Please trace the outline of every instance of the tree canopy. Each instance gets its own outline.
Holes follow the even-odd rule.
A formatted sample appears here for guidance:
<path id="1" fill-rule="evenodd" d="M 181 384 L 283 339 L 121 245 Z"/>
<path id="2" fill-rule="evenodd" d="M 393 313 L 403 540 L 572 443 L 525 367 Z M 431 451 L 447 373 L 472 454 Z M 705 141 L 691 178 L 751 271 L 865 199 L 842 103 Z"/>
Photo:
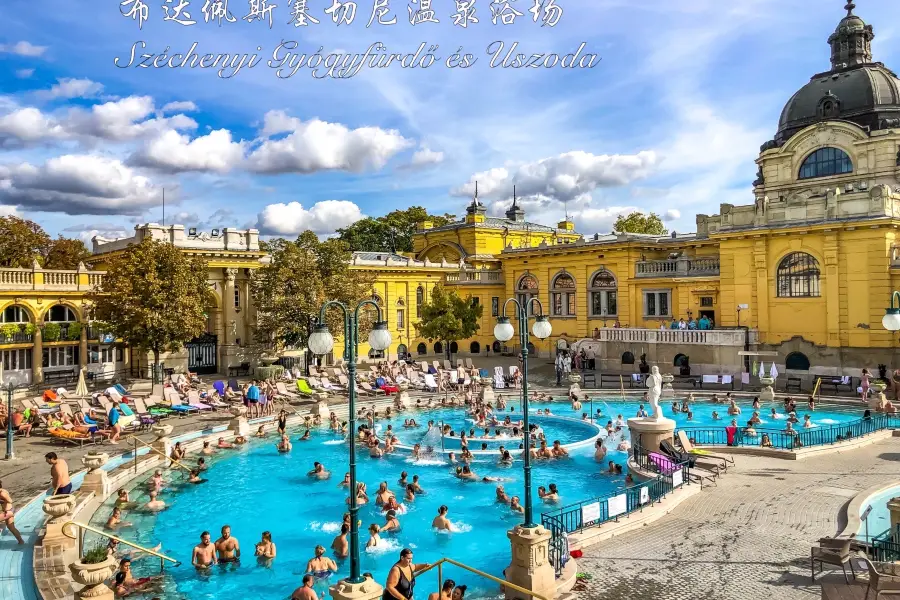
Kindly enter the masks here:
<path id="1" fill-rule="evenodd" d="M 0 217 L 0 267 L 15 268 L 31 268 L 36 260 L 44 269 L 76 269 L 79 262 L 90 256 L 90 252 L 81 240 L 59 237 L 54 241 L 38 223 L 12 215 Z"/>
<path id="2" fill-rule="evenodd" d="M 414 206 L 404 210 L 396 210 L 377 218 L 367 217 L 345 228 L 337 229 L 340 239 L 346 242 L 351 251 L 392 252 L 411 252 L 413 248 L 412 239 L 416 229 L 416 223 L 428 220 L 433 221 L 435 227 L 445 225 L 455 220 L 455 216 L 450 214 L 429 216 L 425 208 L 418 206 Z"/>
<path id="3" fill-rule="evenodd" d="M 659 235 L 667 235 L 668 231 L 664 226 L 660 217 L 655 213 L 646 214 L 639 212 L 633 212 L 627 216 L 620 215 L 614 224 L 613 231 L 620 233 L 629 233 Z"/>
<path id="4" fill-rule="evenodd" d="M 270 263 L 252 273 L 251 280 L 251 294 L 257 309 L 257 339 L 264 343 L 274 342 L 281 346 L 303 346 L 307 342 L 310 324 L 318 320 L 321 307 L 327 300 L 339 300 L 354 309 L 360 300 L 372 298 L 373 272 L 349 269 L 351 254 L 345 242 L 337 238 L 321 241 L 312 231 L 306 231 L 293 241 L 277 239 L 261 244 L 270 255 Z M 337 310 L 329 310 L 326 321 L 335 337 L 343 334 L 343 317 Z M 369 315 L 366 311 L 366 317 L 364 325 L 368 325 Z"/>
<path id="5" fill-rule="evenodd" d="M 471 297 L 462 298 L 455 290 L 448 290 L 438 284 L 433 290 L 428 300 L 420 306 L 421 312 L 420 322 L 415 323 L 417 334 L 430 342 L 441 341 L 449 357 L 449 343 L 469 338 L 476 334 L 479 329 L 478 324 L 483 312 L 483 306 L 472 302 Z"/>
<path id="6" fill-rule="evenodd" d="M 154 354 L 154 361 L 158 367 L 160 353 L 164 351 L 176 351 L 186 342 L 203 333 L 207 320 L 206 311 L 212 293 L 207 283 L 207 265 L 202 259 L 190 257 L 171 244 L 146 238 L 139 244 L 130 245 L 120 254 L 110 257 L 106 274 L 99 287 L 91 293 L 92 317 L 104 322 L 105 328 L 131 346 Z"/>

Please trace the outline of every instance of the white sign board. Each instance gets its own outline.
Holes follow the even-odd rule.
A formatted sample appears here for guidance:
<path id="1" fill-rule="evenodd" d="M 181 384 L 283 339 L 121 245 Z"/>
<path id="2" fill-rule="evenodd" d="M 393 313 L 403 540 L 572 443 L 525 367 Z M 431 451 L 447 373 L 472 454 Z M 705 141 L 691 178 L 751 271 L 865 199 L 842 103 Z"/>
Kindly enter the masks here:
<path id="1" fill-rule="evenodd" d="M 640 489 L 640 504 L 643 505 L 648 503 L 650 499 L 649 492 L 649 488 L 645 486 Z"/>
<path id="2" fill-rule="evenodd" d="M 601 516 L 601 506 L 599 502 L 582 506 L 582 523 L 592 523 L 600 520 Z"/>
<path id="3" fill-rule="evenodd" d="M 683 469 L 679 469 L 672 472 L 672 480 L 673 488 L 679 488 L 683 483 Z"/>
<path id="4" fill-rule="evenodd" d="M 622 494 L 608 499 L 608 509 L 609 517 L 611 518 L 627 512 L 627 494 Z"/>
<path id="5" fill-rule="evenodd" d="M 861 516 L 861 520 L 866 522 L 869 515 L 872 510 L 872 506 L 871 505 L 866 508 L 866 509 Z"/>

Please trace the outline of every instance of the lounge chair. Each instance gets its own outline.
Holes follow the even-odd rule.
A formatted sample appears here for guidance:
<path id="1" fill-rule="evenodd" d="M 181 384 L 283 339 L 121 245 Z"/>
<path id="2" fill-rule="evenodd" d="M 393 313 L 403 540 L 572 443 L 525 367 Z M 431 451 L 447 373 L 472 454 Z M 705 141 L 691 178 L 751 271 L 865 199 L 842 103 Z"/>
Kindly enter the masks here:
<path id="1" fill-rule="evenodd" d="M 435 380 L 435 376 L 427 372 L 424 376 L 424 385 L 425 389 L 431 392 L 436 392 L 438 389 L 438 385 Z"/>
<path id="2" fill-rule="evenodd" d="M 180 412 L 162 404 L 162 400 L 152 396 L 142 401 L 145 406 L 152 416 L 160 418 L 165 418 L 171 415 Z"/>
<path id="3" fill-rule="evenodd" d="M 199 412 L 199 409 L 183 403 L 182 399 L 174 389 L 169 387 L 164 389 L 165 400 L 170 403 L 170 408 L 182 416 L 188 414 L 195 412 Z"/>
<path id="4" fill-rule="evenodd" d="M 82 446 L 86 443 L 97 443 L 99 437 L 88 434 L 84 434 L 71 430 L 59 428 L 48 428 L 48 433 L 51 437 L 65 441 L 69 443 L 75 444 Z"/>
<path id="5" fill-rule="evenodd" d="M 288 391 L 284 382 L 276 382 L 276 389 L 280 395 L 285 397 L 289 399 L 296 399 L 299 397 L 298 394 Z"/>
<path id="6" fill-rule="evenodd" d="M 494 372 L 494 387 L 498 389 L 506 388 L 506 381 L 504 377 L 503 370 L 502 366 L 496 366 Z"/>
<path id="7" fill-rule="evenodd" d="M 720 469 L 724 469 L 725 465 L 720 461 L 699 455 L 692 455 L 686 452 L 681 452 L 676 449 L 670 441 L 663 439 L 660 443 L 660 451 L 674 460 L 678 462 L 688 462 L 691 468 L 699 467 L 711 471 L 718 477 Z"/>
<path id="8" fill-rule="evenodd" d="M 220 396 L 224 397 L 226 385 L 225 381 L 218 380 L 213 383 L 213 388 L 217 391 Z"/>
<path id="9" fill-rule="evenodd" d="M 373 388 L 368 382 L 361 382 L 358 386 L 367 392 L 372 395 L 376 395 L 380 392 L 387 394 L 384 390 L 380 389 Z"/>
<path id="10" fill-rule="evenodd" d="M 841 567 L 845 578 L 845 582 L 849 585 L 850 582 L 846 571 L 846 567 L 849 562 L 852 575 L 856 577 L 851 558 L 851 545 L 854 541 L 854 538 L 823 538 L 819 540 L 819 546 L 813 546 L 811 549 L 811 581 L 815 583 L 815 577 L 816 573 L 815 566 L 817 562 L 819 566 L 820 575 L 825 564 Z"/>
<path id="11" fill-rule="evenodd" d="M 201 402 L 199 394 L 196 390 L 188 390 L 187 403 L 191 406 L 196 408 L 200 410 L 215 410 L 215 406 Z M 224 403 L 221 404 L 224 406 Z"/>
<path id="12" fill-rule="evenodd" d="M 467 369 L 472 369 L 475 367 L 471 358 L 466 358 L 465 361 L 465 365 Z"/>
<path id="13" fill-rule="evenodd" d="M 304 396 L 311 397 L 314 391 L 306 380 L 298 378 L 296 381 L 296 386 L 298 391 L 300 395 Z"/>
<path id="14" fill-rule="evenodd" d="M 450 371 L 454 369 L 454 368 L 450 360 L 446 359 L 443 360 L 443 365 L 445 370 Z"/>
<path id="15" fill-rule="evenodd" d="M 134 399 L 135 405 L 135 414 L 143 426 L 148 427 L 156 423 L 161 417 L 154 417 L 147 408 L 142 398 L 138 397 Z"/>
<path id="16" fill-rule="evenodd" d="M 145 415 L 154 419 L 154 421 L 166 418 L 172 411 L 170 410 L 166 411 L 160 410 L 152 411 L 147 405 L 144 399 L 139 397 L 135 399 L 135 410 L 139 417 L 143 420 Z"/>
<path id="17" fill-rule="evenodd" d="M 865 600 L 868 600 L 870 590 L 875 590 L 875 600 L 877 600 L 883 596 L 900 594 L 900 576 L 883 573 L 878 571 L 873 563 L 867 558 L 861 558 L 868 570 L 868 584 L 866 590 Z"/>
<path id="18" fill-rule="evenodd" d="M 241 388 L 236 378 L 230 378 L 228 381 L 228 385 L 232 390 L 236 392 L 240 392 Z"/>
<path id="19" fill-rule="evenodd" d="M 656 466 L 660 473 L 666 475 L 670 475 L 681 468 L 672 458 L 657 452 L 650 452 L 648 456 L 651 462 Z M 704 481 L 715 484 L 715 474 L 700 468 L 689 468 L 687 473 L 692 481 L 700 483 L 702 489 Z"/>
<path id="20" fill-rule="evenodd" d="M 681 430 L 676 433 L 681 447 L 688 453 L 721 461 L 726 465 L 734 465 L 735 463 L 733 458 L 726 455 L 719 454 L 700 449 L 695 448 L 688 437 L 685 431 Z"/>

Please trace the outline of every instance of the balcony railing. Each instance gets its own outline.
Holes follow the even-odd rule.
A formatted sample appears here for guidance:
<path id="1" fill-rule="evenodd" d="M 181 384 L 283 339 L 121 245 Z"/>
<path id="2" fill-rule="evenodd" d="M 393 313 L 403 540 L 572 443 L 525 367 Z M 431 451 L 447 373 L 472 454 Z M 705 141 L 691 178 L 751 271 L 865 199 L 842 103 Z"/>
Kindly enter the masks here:
<path id="1" fill-rule="evenodd" d="M 0 344 L 8 344 L 33 343 L 33 333 L 26 333 L 23 328 L 14 332 L 10 330 L 4 331 L 6 325 L 0 326 Z"/>
<path id="2" fill-rule="evenodd" d="M 623 342 L 628 343 L 696 345 L 725 346 L 736 346 L 743 347 L 745 342 L 745 331 L 741 329 L 705 330 L 670 330 L 631 328 L 603 328 L 597 330 L 597 336 L 592 340 L 583 340 L 584 343 L 597 342 Z"/>
<path id="3" fill-rule="evenodd" d="M 474 284 L 489 285 L 495 285 L 503 283 L 503 275 L 502 271 L 496 270 L 473 270 L 469 271 L 462 271 L 445 274 L 445 283 L 449 285 L 470 285 Z"/>
<path id="4" fill-rule="evenodd" d="M 66 291 L 84 291 L 91 290 L 100 283 L 105 272 L 82 270 L 45 270 L 37 268 L 0 268 L 0 287 L 9 290 L 43 290 Z"/>
<path id="5" fill-rule="evenodd" d="M 676 277 L 718 276 L 720 272 L 720 258 L 689 258 L 683 257 L 675 259 L 640 261 L 636 263 L 636 277 L 641 278 Z"/>

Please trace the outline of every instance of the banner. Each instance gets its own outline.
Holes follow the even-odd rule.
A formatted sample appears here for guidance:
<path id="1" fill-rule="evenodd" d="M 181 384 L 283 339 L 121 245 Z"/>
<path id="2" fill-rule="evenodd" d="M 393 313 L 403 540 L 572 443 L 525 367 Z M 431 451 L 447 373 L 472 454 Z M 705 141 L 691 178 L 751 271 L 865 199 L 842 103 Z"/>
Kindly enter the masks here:
<path id="1" fill-rule="evenodd" d="M 609 517 L 611 518 L 627 512 L 627 494 L 622 494 L 608 499 L 608 507 Z"/>
<path id="2" fill-rule="evenodd" d="M 650 499 L 649 492 L 649 487 L 642 487 L 640 490 L 640 504 L 643 505 L 648 503 Z"/>
<path id="3" fill-rule="evenodd" d="M 601 507 L 599 502 L 582 506 L 582 523 L 592 523 L 600 520 L 601 516 Z"/>
<path id="4" fill-rule="evenodd" d="M 679 469 L 672 472 L 672 482 L 673 488 L 679 488 L 683 483 L 683 469 Z"/>

